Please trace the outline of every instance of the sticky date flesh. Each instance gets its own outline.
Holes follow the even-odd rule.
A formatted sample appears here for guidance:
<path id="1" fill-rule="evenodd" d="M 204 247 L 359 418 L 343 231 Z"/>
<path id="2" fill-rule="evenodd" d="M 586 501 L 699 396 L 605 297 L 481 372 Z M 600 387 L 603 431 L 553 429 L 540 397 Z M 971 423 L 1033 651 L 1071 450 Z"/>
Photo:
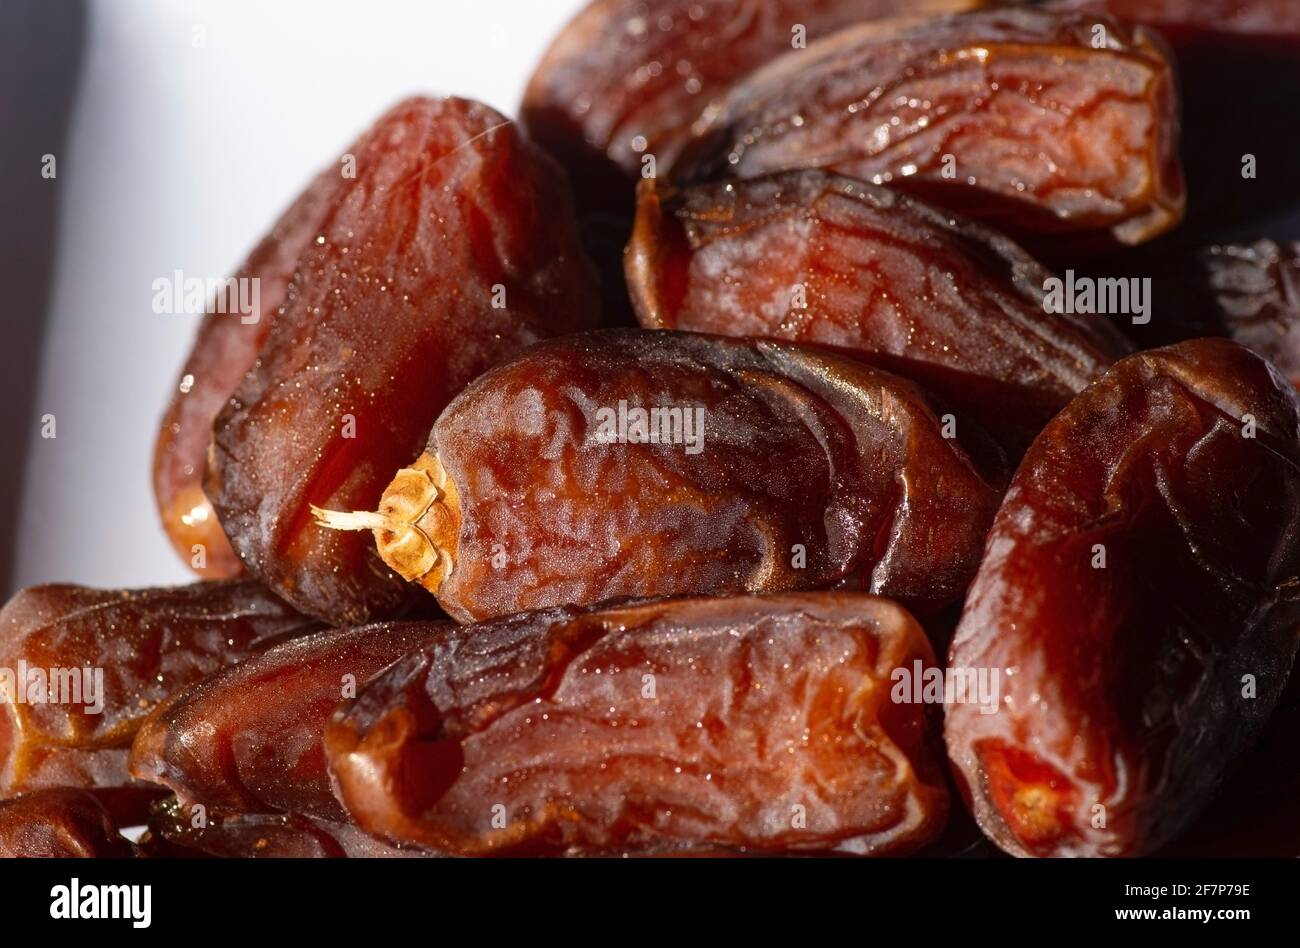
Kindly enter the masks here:
<path id="1" fill-rule="evenodd" d="M 595 610 L 557 609 L 453 629 L 380 675 L 329 723 L 325 741 L 340 797 L 361 828 L 387 840 L 460 855 L 747 848 L 765 852 L 838 851 L 865 855 L 905 852 L 933 839 L 942 828 L 948 801 L 926 705 L 892 702 L 890 679 L 895 668 L 927 667 L 932 654 L 923 632 L 908 614 L 891 602 L 851 592 L 666 601 Z"/>
<path id="2" fill-rule="evenodd" d="M 0 612 L 0 668 L 13 679 L 22 699 L 0 705 L 0 797 L 51 786 L 110 787 L 127 783 L 127 754 L 137 729 L 153 708 L 176 691 L 276 643 L 319 627 L 250 580 L 227 580 L 181 587 L 137 590 L 98 590 L 72 585 L 48 585 L 21 590 Z M 75 701 L 59 690 L 50 702 L 50 686 L 71 687 L 64 678 L 52 679 L 50 669 L 75 672 Z M 102 671 L 102 693 L 89 693 L 84 671 Z M 88 686 L 98 692 L 92 676 Z"/>
<path id="3" fill-rule="evenodd" d="M 891 186 L 1025 238 L 1036 253 L 1067 246 L 1076 251 L 1110 243 L 1136 244 L 1171 228 L 1181 217 L 1185 197 L 1176 153 L 1177 107 L 1171 64 L 1150 34 L 1098 16 L 1017 9 L 983 11 L 916 24 L 864 23 L 787 54 L 744 80 L 696 125 L 698 136 L 682 153 L 673 177 L 692 184 L 718 177 L 749 178 L 780 170 L 816 167 Z M 1091 45 L 1098 21 L 1106 28 L 1106 48 Z"/>
<path id="4" fill-rule="evenodd" d="M 356 178 L 348 181 L 320 223 L 320 235 L 299 261 L 293 284 L 260 357 L 216 422 L 205 488 L 229 537 L 250 571 L 297 608 L 339 626 L 396 615 L 409 598 L 403 583 L 386 569 L 364 537 L 312 528 L 310 505 L 350 508 L 374 505 L 392 471 L 416 457 L 439 411 L 471 378 L 542 337 L 595 325 L 599 305 L 594 278 L 580 255 L 567 188 L 557 167 L 521 138 L 515 126 L 487 107 L 460 99 L 413 99 L 394 107 L 356 147 Z"/>
<path id="5" fill-rule="evenodd" d="M 1001 676 L 1002 704 L 995 715 L 963 703 L 949 707 L 946 724 L 949 754 L 964 780 L 983 831 L 1009 853 L 1042 855 L 1139 855 L 1168 842 L 1204 808 L 1233 757 L 1250 746 L 1277 702 L 1295 657 L 1300 597 L 1300 414 L 1294 390 L 1262 359 L 1230 341 L 1206 339 L 1129 356 L 1072 402 L 1036 439 L 1011 482 L 950 651 L 952 669 L 985 669 Z"/>
<path id="6" fill-rule="evenodd" d="M 649 180 L 640 186 L 636 226 L 626 259 L 629 285 L 640 323 L 647 327 L 778 338 L 850 349 L 943 395 L 949 402 L 973 408 L 984 427 L 1003 429 L 1022 448 L 1065 403 L 1131 347 L 1120 334 L 1098 318 L 1060 316 L 1045 311 L 1043 286 L 1051 274 L 1005 237 L 882 187 L 813 169 L 678 190 Z"/>
<path id="7" fill-rule="evenodd" d="M 389 565 L 434 592 L 450 616 L 466 622 L 563 604 L 587 605 L 623 597 L 849 587 L 894 597 L 922 613 L 958 598 L 971 576 L 1005 477 L 1001 452 L 973 422 L 962 420 L 950 438 L 925 393 L 907 381 L 840 355 L 783 344 L 667 331 L 612 330 L 549 341 L 476 380 L 438 419 L 420 462 L 397 473 L 376 514 L 318 513 L 324 526 L 372 529 Z"/>
<path id="8" fill-rule="evenodd" d="M 355 695 L 356 689 L 449 623 L 402 623 L 318 632 L 278 646 L 177 693 L 154 712 L 137 732 L 129 766 L 135 778 L 167 785 L 184 805 L 200 804 L 209 810 L 246 814 L 282 810 L 336 821 L 347 819 L 330 789 L 321 739 L 327 719 L 340 702 Z"/>

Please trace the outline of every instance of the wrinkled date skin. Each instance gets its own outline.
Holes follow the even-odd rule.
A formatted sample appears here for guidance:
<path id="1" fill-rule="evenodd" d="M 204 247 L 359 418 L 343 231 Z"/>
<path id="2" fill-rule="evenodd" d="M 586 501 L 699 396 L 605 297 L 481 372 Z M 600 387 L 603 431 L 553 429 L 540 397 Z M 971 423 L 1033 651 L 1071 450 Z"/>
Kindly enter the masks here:
<path id="1" fill-rule="evenodd" d="M 340 796 L 360 827 L 386 840 L 462 855 L 610 852 L 731 848 L 775 852 L 836 851 L 863 855 L 907 852 L 935 838 L 943 826 L 948 800 L 926 705 L 891 700 L 893 671 L 928 667 L 932 653 L 920 627 L 898 605 L 862 594 L 824 593 L 784 596 L 660 601 L 594 611 L 557 609 L 458 628 L 395 664 L 338 712 L 326 731 L 326 746 Z"/>
<path id="2" fill-rule="evenodd" d="M 594 277 L 580 255 L 567 188 L 557 166 L 521 138 L 515 126 L 486 106 L 460 99 L 413 99 L 394 107 L 356 147 L 356 173 L 320 223 L 320 235 L 299 261 L 292 287 L 259 359 L 215 423 L 212 454 L 204 486 L 232 543 L 250 571 L 297 608 L 338 626 L 397 615 L 409 596 L 401 580 L 389 573 L 363 537 L 312 528 L 311 504 L 347 508 L 375 504 L 391 471 L 415 458 L 440 410 L 471 378 L 541 338 L 594 325 L 600 308 Z"/>
<path id="3" fill-rule="evenodd" d="M 1280 245 L 1270 240 L 1261 240 L 1249 245 L 1215 245 L 1198 256 L 1204 282 L 1211 292 L 1202 300 L 1210 302 L 1218 330 L 1266 358 L 1295 385 L 1300 385 L 1300 243 L 1293 242 Z"/>
<path id="4" fill-rule="evenodd" d="M 636 226 L 626 259 L 628 282 L 641 325 L 648 327 L 779 338 L 846 348 L 918 382 L 956 404 L 972 407 L 986 429 L 1005 429 L 1021 449 L 1062 406 L 1132 346 L 1101 317 L 1055 315 L 1044 308 L 1044 282 L 1052 275 L 1004 236 L 969 222 L 961 221 L 893 191 L 813 169 L 678 190 L 649 180 L 640 186 Z"/>
<path id="5" fill-rule="evenodd" d="M 214 419 L 253 364 L 290 289 L 298 259 L 319 233 L 319 226 L 346 181 L 337 169 L 323 172 L 277 221 L 272 230 L 257 246 L 233 278 L 239 281 L 257 281 L 258 293 L 248 300 L 252 312 L 243 315 L 233 304 L 239 301 L 230 294 L 218 301 L 221 307 L 211 305 L 201 324 L 160 427 L 153 463 L 154 491 L 163 525 L 178 555 L 199 575 L 208 579 L 232 578 L 244 569 L 226 537 L 202 486 Z M 201 547 L 201 559 L 194 547 Z"/>
<path id="6" fill-rule="evenodd" d="M 135 855 L 132 845 L 119 834 L 107 810 L 92 793 L 72 788 L 50 788 L 27 793 L 13 799 L 0 801 L 0 858 L 126 858 Z"/>
<path id="7" fill-rule="evenodd" d="M 696 122 L 699 136 L 682 154 L 673 176 L 692 184 L 717 177 L 750 178 L 780 170 L 816 167 L 895 187 L 1024 238 L 1035 253 L 1140 243 L 1174 226 L 1181 217 L 1185 197 L 1176 153 L 1177 105 L 1171 64 L 1149 34 L 1090 14 L 1056 14 L 1017 9 L 975 12 L 914 25 L 870 23 L 848 28 L 803 50 L 794 50 L 737 85 L 721 104 Z M 1093 28 L 1100 21 L 1106 30 L 1106 48 L 1093 48 Z"/>
<path id="8" fill-rule="evenodd" d="M 403 623 L 318 632 L 278 646 L 181 691 L 157 709 L 140 728 L 132 749 L 130 768 L 136 778 L 163 784 L 173 790 L 182 804 L 229 812 L 287 811 L 332 820 L 347 819 L 330 788 L 321 741 L 326 721 L 337 705 L 402 655 L 424 644 L 444 623 Z"/>
<path id="9" fill-rule="evenodd" d="M 1001 704 L 994 715 L 960 702 L 948 708 L 946 727 L 949 754 L 964 781 L 982 829 L 1006 851 L 1021 855 L 1137 855 L 1155 850 L 1196 818 L 1214 792 L 1230 761 L 1256 738 L 1281 694 L 1295 655 L 1300 604 L 1300 416 L 1294 391 L 1266 362 L 1233 342 L 1209 338 L 1129 356 L 1072 402 L 1037 438 L 1011 482 L 950 652 L 949 668 L 1000 674 Z"/>
<path id="10" fill-rule="evenodd" d="M 747 73 L 793 48 L 796 27 L 802 27 L 806 43 L 852 23 L 904 14 L 945 13 L 981 6 L 981 0 L 594 0 L 569 22 L 547 51 L 528 84 L 520 116 L 531 138 L 560 160 L 570 174 L 580 203 L 615 212 L 629 211 L 633 184 L 642 176 L 645 156 L 654 156 L 657 173 L 667 173 L 700 113 Z"/>
<path id="11" fill-rule="evenodd" d="M 14 681 L 22 701 L 0 704 L 0 796 L 51 786 L 110 787 L 126 783 L 128 749 L 139 726 L 156 705 L 176 691 L 284 639 L 319 628 L 251 580 L 227 580 L 181 587 L 128 591 L 91 589 L 73 585 L 49 585 L 22 590 L 0 610 L 0 673 Z M 102 672 L 102 690 L 94 683 L 97 672 Z"/>
<path id="12" fill-rule="evenodd" d="M 421 851 L 397 849 L 372 838 L 352 825 L 313 819 L 295 814 L 237 813 L 205 813 L 202 819 L 196 819 L 191 808 L 171 798 L 156 806 L 148 821 L 149 831 L 140 842 L 145 855 L 156 858 L 381 858 L 425 856 Z"/>
<path id="13" fill-rule="evenodd" d="M 441 416 L 418 463 L 397 473 L 376 514 L 317 512 L 323 525 L 374 529 L 376 543 L 391 566 L 436 594 L 445 611 L 458 621 L 477 621 L 524 610 L 646 596 L 850 587 L 896 598 L 923 614 L 957 598 L 971 579 L 1006 477 L 1001 451 L 971 422 L 961 421 L 950 439 L 923 392 L 907 381 L 839 355 L 783 344 L 668 331 L 611 330 L 550 341 L 475 381 Z M 636 428 L 635 411 L 647 415 Z"/>
<path id="14" fill-rule="evenodd" d="M 1123 22 L 1147 25 L 1167 40 L 1175 55 L 1182 108 L 1182 156 L 1188 192 L 1187 225 L 1179 229 L 1202 244 L 1226 235 L 1215 234 L 1216 229 L 1266 219 L 1300 200 L 1300 177 L 1295 174 L 1295 155 L 1300 146 L 1300 127 L 1280 105 L 1300 99 L 1300 5 L 1291 0 L 1057 0 L 1053 8 L 1108 14 Z M 1252 156 L 1251 174 L 1245 175 L 1243 158 Z"/>

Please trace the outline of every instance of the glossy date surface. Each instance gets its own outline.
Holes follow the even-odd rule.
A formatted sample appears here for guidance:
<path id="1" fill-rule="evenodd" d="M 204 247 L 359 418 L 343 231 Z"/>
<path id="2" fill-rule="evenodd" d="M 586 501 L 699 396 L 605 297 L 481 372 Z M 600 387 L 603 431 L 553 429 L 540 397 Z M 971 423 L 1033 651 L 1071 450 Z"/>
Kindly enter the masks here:
<path id="1" fill-rule="evenodd" d="M 450 616 L 466 622 L 556 605 L 588 605 L 620 597 L 846 587 L 890 595 L 919 612 L 931 611 L 957 598 L 971 577 L 1006 474 L 1001 452 L 973 421 L 938 410 L 919 388 L 896 376 L 839 355 L 785 344 L 667 331 L 611 330 L 550 341 L 475 381 L 439 418 L 420 463 L 397 474 L 375 516 L 317 512 L 324 526 L 371 527 L 389 564 L 433 592 Z"/>
<path id="2" fill-rule="evenodd" d="M 986 428 L 1008 430 L 1022 448 L 1063 405 L 1130 348 L 1124 337 L 1100 316 L 1063 316 L 1046 310 L 1044 286 L 1051 274 L 1008 238 L 887 189 L 814 169 L 678 189 L 652 181 L 640 185 L 636 226 L 626 258 L 629 285 L 640 322 L 647 327 L 775 338 L 846 348 L 930 388 L 954 403 L 973 408 Z"/>
<path id="3" fill-rule="evenodd" d="M 555 609 L 457 628 L 395 664 L 334 717 L 325 737 L 339 796 L 361 828 L 388 840 L 464 855 L 751 849 L 766 853 L 833 851 L 866 855 L 909 851 L 937 837 L 948 807 L 941 762 L 934 750 L 936 708 L 891 700 L 894 670 L 930 666 L 932 653 L 920 627 L 896 604 L 861 594 L 823 593 L 784 596 L 662 601 L 596 610 Z"/>
<path id="4" fill-rule="evenodd" d="M 845 29 L 803 50 L 794 50 L 750 76 L 696 123 L 697 138 L 684 150 L 672 176 L 680 182 L 695 183 L 719 177 L 750 178 L 780 170 L 815 167 L 894 187 L 1024 238 L 1032 251 L 1061 246 L 1090 250 L 1109 243 L 1136 244 L 1167 230 L 1181 219 L 1185 195 L 1177 155 L 1177 104 L 1173 71 L 1161 45 L 1146 31 L 1094 15 L 1010 9 L 983 11 L 915 24 L 869 23 Z"/>
<path id="5" fill-rule="evenodd" d="M 72 585 L 37 586 L 21 591 L 0 610 L 0 674 L 10 678 L 21 693 L 0 705 L 0 796 L 51 786 L 110 787 L 127 783 L 127 752 L 138 727 L 155 706 L 176 691 L 278 642 L 320 627 L 250 580 L 225 580 L 179 587 L 136 590 L 100 590 Z"/>
<path id="6" fill-rule="evenodd" d="M 204 486 L 232 543 L 252 574 L 301 610 L 338 626 L 396 615 L 409 599 L 404 585 L 384 567 L 365 537 L 317 530 L 311 526 L 310 505 L 357 508 L 375 504 L 391 471 L 414 460 L 441 408 L 473 377 L 540 338 L 595 325 L 599 303 L 594 279 L 578 247 L 568 191 L 560 171 L 497 112 L 477 103 L 453 98 L 408 100 L 395 107 L 356 145 L 355 173 L 321 222 L 319 235 L 300 260 L 286 304 L 275 320 L 261 357 L 215 422 L 212 456 Z"/>
<path id="7" fill-rule="evenodd" d="M 131 844 L 119 834 L 107 809 L 88 791 L 70 788 L 52 788 L 34 791 L 0 802 L 0 858 L 127 858 L 134 854 Z"/>
<path id="8" fill-rule="evenodd" d="M 409 651 L 420 646 L 447 623 L 408 623 L 325 630 L 290 641 L 213 675 L 173 696 L 153 713 L 140 729 L 132 747 L 130 770 L 137 779 L 167 785 L 184 805 L 200 804 L 210 810 L 244 814 L 282 810 L 336 821 L 346 819 L 330 788 L 321 739 L 328 716 L 376 674 Z"/>
<path id="9" fill-rule="evenodd" d="M 278 311 L 290 291 L 298 259 L 316 237 L 322 221 L 345 183 L 339 168 L 322 172 L 277 221 L 270 232 L 256 247 L 232 279 L 257 282 L 257 293 L 250 296 L 250 313 L 237 311 L 238 299 L 229 294 L 210 303 L 163 418 L 154 452 L 153 485 L 162 523 L 180 558 L 205 579 L 221 579 L 239 574 L 244 568 L 224 533 L 202 485 L 214 419 L 254 363 Z"/>
<path id="10" fill-rule="evenodd" d="M 1300 415 L 1294 391 L 1265 361 L 1230 341 L 1205 339 L 1129 356 L 1067 406 L 1029 448 L 1000 510 L 949 655 L 950 670 L 985 669 L 1000 674 L 1002 697 L 997 713 L 985 714 L 965 703 L 947 708 L 947 746 L 985 833 L 1009 853 L 1040 855 L 1138 855 L 1157 849 L 1190 823 L 1210 800 L 1230 763 L 1259 735 L 1282 691 L 1296 653 L 1300 605 Z"/>
<path id="11" fill-rule="evenodd" d="M 580 203 L 610 210 L 630 209 L 633 183 L 641 177 L 644 157 L 653 155 L 658 171 L 667 172 L 702 111 L 726 92 L 734 81 L 792 48 L 795 42 L 808 43 L 852 23 L 900 15 L 936 14 L 981 6 L 980 0 L 596 0 L 584 7 L 553 41 L 529 82 L 520 114 L 530 136 L 567 167 Z"/>

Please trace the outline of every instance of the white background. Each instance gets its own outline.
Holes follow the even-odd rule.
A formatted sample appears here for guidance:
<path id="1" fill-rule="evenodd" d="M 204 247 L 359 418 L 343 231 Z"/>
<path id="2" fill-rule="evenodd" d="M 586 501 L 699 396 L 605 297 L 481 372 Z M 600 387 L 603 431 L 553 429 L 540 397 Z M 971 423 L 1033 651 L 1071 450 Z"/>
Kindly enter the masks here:
<path id="1" fill-rule="evenodd" d="M 151 489 L 150 466 L 157 425 L 192 339 L 196 317 L 157 315 L 151 309 L 152 282 L 177 270 L 209 278 L 229 274 L 311 177 L 393 102 L 411 93 L 462 94 L 514 115 L 527 78 L 545 47 L 583 0 L 99 0 L 90 4 L 87 45 L 66 154 L 57 156 L 61 201 L 54 277 L 21 508 L 14 587 L 54 581 L 124 587 L 187 581 L 191 576 L 172 550 L 159 525 Z M 40 417 L 49 412 L 57 418 L 57 438 L 40 438 Z M 203 48 L 195 48 L 195 27 L 202 27 Z"/>

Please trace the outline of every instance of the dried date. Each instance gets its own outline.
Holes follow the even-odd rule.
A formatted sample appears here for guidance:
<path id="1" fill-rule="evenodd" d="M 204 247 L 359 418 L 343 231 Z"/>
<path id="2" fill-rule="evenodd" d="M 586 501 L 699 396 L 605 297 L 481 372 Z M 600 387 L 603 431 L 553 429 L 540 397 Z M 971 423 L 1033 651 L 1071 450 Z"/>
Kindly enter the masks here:
<path id="1" fill-rule="evenodd" d="M 384 839 L 462 855 L 750 849 L 765 852 L 835 851 L 873 856 L 915 849 L 938 836 L 949 800 L 926 706 L 892 701 L 892 676 L 930 666 L 933 655 L 920 626 L 890 601 L 854 592 L 663 601 L 599 610 L 556 609 L 456 628 L 398 662 L 337 713 L 326 730 L 326 745 L 339 796 L 361 828 Z"/>
<path id="2" fill-rule="evenodd" d="M 1296 653 L 1300 600 L 1300 410 L 1294 390 L 1262 359 L 1230 341 L 1208 338 L 1129 356 L 1068 405 L 1033 443 L 1007 491 L 950 652 L 949 668 L 965 674 L 985 669 L 1001 678 L 1001 705 L 993 715 L 966 703 L 949 706 L 946 725 L 949 751 L 985 833 L 1012 854 L 1135 855 L 1152 851 L 1177 835 L 1208 803 L 1232 758 L 1256 738 L 1278 700 Z"/>
<path id="3" fill-rule="evenodd" d="M 121 858 L 134 856 L 133 846 L 118 831 L 105 807 L 88 791 L 70 788 L 50 788 L 27 793 L 12 799 L 0 801 L 0 858 Z"/>
<path id="4" fill-rule="evenodd" d="M 745 181 L 714 183 L 680 190 L 649 180 L 640 186 L 636 227 L 626 257 L 628 282 L 640 322 L 647 327 L 775 338 L 843 347 L 920 383 L 954 403 L 973 408 L 982 424 L 1022 448 L 1066 402 L 1132 347 L 1101 317 L 1056 315 L 1046 309 L 1044 287 L 1051 274 L 1007 238 L 971 222 L 961 221 L 893 191 L 834 174 L 812 170 L 781 173 Z"/>
<path id="5" fill-rule="evenodd" d="M 917 24 L 870 23 L 848 28 L 803 50 L 794 50 L 747 78 L 696 123 L 697 138 L 683 151 L 673 177 L 690 184 L 717 177 L 750 178 L 780 170 L 817 167 L 888 185 L 1030 240 L 1036 252 L 1142 242 L 1174 226 L 1181 218 L 1185 196 L 1176 152 L 1177 106 L 1172 66 L 1154 37 L 1141 27 L 1130 30 L 1101 16 L 1014 9 L 976 12 Z"/>
<path id="6" fill-rule="evenodd" d="M 1278 105 L 1300 99 L 1300 5 L 1291 0 L 1056 0 L 1052 8 L 1109 15 L 1123 22 L 1142 24 L 1158 32 L 1170 45 L 1177 63 L 1182 116 L 1180 149 L 1187 182 L 1187 222 L 1178 232 L 1192 243 L 1201 244 L 1241 233 L 1224 234 L 1223 229 L 1262 221 L 1300 201 L 1300 177 L 1294 173 L 1295 155 L 1300 146 L 1300 125 L 1281 112 Z"/>
<path id="7" fill-rule="evenodd" d="M 440 410 L 472 377 L 542 337 L 596 324 L 599 302 L 593 275 L 581 257 L 567 189 L 558 168 L 520 136 L 514 125 L 486 106 L 460 99 L 413 99 L 394 107 L 356 147 L 356 171 L 322 219 L 319 235 L 298 263 L 296 276 L 260 357 L 216 421 L 205 488 L 232 543 L 250 571 L 297 608 L 336 625 L 396 615 L 409 598 L 404 584 L 387 570 L 365 539 L 312 528 L 310 505 L 349 507 L 374 504 L 392 471 L 416 456 Z"/>
<path id="8" fill-rule="evenodd" d="M 372 677 L 450 623 L 400 623 L 323 631 L 277 646 L 234 667 L 227 668 L 172 696 L 147 719 L 135 737 L 129 765 L 134 777 L 170 787 L 182 805 L 201 805 L 208 810 L 247 814 L 271 811 L 286 811 L 337 821 L 347 818 L 331 792 L 321 739 L 330 712 Z"/>
<path id="9" fill-rule="evenodd" d="M 905 380 L 842 356 L 789 345 L 667 331 L 611 330 L 549 341 L 476 380 L 437 420 L 424 455 L 397 474 L 375 513 L 316 511 L 320 524 L 337 529 L 372 529 L 380 552 L 395 571 L 432 591 L 453 619 L 473 621 L 554 605 L 591 604 L 619 597 L 849 587 L 898 598 L 918 612 L 929 612 L 959 597 L 971 577 L 1005 477 L 1002 455 L 973 422 L 938 415 L 922 391 Z"/>
<path id="10" fill-rule="evenodd" d="M 521 119 L 532 138 L 563 162 L 581 202 L 596 209 L 618 212 L 629 209 L 633 183 L 642 176 L 649 155 L 658 171 L 667 172 L 701 112 L 743 75 L 793 47 L 853 23 L 900 14 L 935 14 L 979 7 L 983 0 L 595 0 L 580 11 L 551 44 L 530 81 L 521 108 Z"/>
<path id="11" fill-rule="evenodd" d="M 211 579 L 232 577 L 242 572 L 242 564 L 226 537 L 202 486 L 214 419 L 253 364 L 288 293 L 299 258 L 319 232 L 320 225 L 345 180 L 336 169 L 321 173 L 276 223 L 234 276 L 235 286 L 254 280 L 259 291 L 250 297 L 248 313 L 238 312 L 229 299 L 216 300 L 201 324 L 160 427 L 153 462 L 154 491 L 163 526 L 179 556 L 201 576 Z"/>
<path id="12" fill-rule="evenodd" d="M 8 696 L 0 712 L 0 797 L 51 786 L 110 787 L 127 783 L 127 754 L 136 731 L 153 707 L 176 691 L 282 640 L 319 627 L 250 580 L 227 580 L 181 587 L 134 590 L 98 590 L 72 585 L 48 585 L 22 590 L 0 610 L 0 679 Z"/>

